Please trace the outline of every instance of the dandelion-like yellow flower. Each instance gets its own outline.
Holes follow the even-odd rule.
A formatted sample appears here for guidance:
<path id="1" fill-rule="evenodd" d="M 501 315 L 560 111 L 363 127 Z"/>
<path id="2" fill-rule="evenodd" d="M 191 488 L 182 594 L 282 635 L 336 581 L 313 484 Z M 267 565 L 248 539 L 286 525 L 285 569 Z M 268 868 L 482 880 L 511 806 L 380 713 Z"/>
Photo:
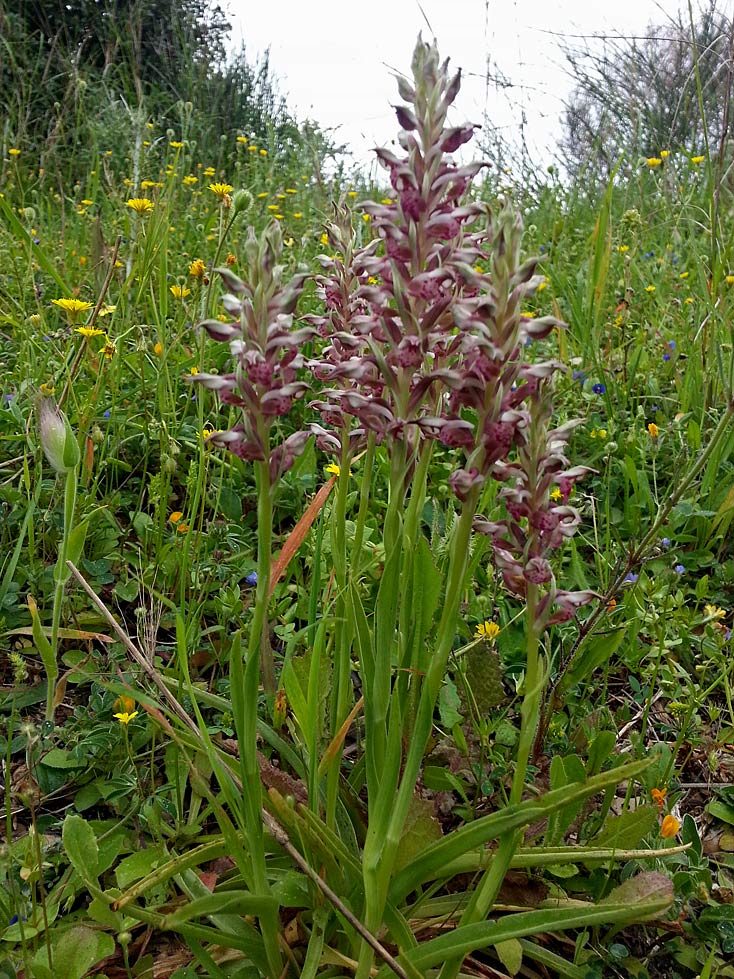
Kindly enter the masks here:
<path id="1" fill-rule="evenodd" d="M 206 271 L 205 264 L 202 259 L 196 259 L 189 264 L 189 275 L 196 279 L 203 279 Z"/>
<path id="2" fill-rule="evenodd" d="M 192 186 L 197 183 L 198 177 L 194 175 L 187 175 L 183 177 L 182 183 L 186 186 Z"/>
<path id="3" fill-rule="evenodd" d="M 8 151 L 9 155 L 15 157 L 19 156 L 21 154 L 21 150 L 17 148 L 10 148 Z"/>
<path id="4" fill-rule="evenodd" d="M 178 524 L 183 518 L 183 513 L 180 511 L 173 511 L 168 518 L 170 523 L 174 525 Z"/>
<path id="5" fill-rule="evenodd" d="M 667 839 L 675 836 L 681 831 L 681 823 L 677 818 L 670 814 L 669 814 L 664 817 L 661 825 L 660 834 L 662 838 Z"/>
<path id="6" fill-rule="evenodd" d="M 137 214 L 141 216 L 145 216 L 154 210 L 155 204 L 147 198 L 132 198 L 127 200 L 126 205 Z"/>
<path id="7" fill-rule="evenodd" d="M 268 197 L 269 196 L 268 192 L 261 192 L 256 195 L 258 199 L 264 199 Z"/>
<path id="8" fill-rule="evenodd" d="M 155 187 L 156 185 L 155 181 L 147 180 L 143 180 L 141 183 L 141 189 L 145 190 L 150 189 Z"/>
<path id="9" fill-rule="evenodd" d="M 230 267 L 235 265 L 237 262 L 237 257 L 233 253 L 229 252 L 225 259 L 225 264 Z"/>
<path id="10" fill-rule="evenodd" d="M 220 182 L 209 184 L 208 189 L 218 197 L 222 202 L 226 199 L 233 189 L 233 186 L 226 183 L 221 183 Z"/>
<path id="11" fill-rule="evenodd" d="M 179 149 L 183 148 L 184 144 L 180 141 L 174 140 L 175 141 L 170 141 L 169 145 L 170 147 L 175 149 Z"/>
<path id="12" fill-rule="evenodd" d="M 268 155 L 268 151 L 265 149 L 260 149 L 259 152 L 260 155 L 264 157 Z"/>
<path id="13" fill-rule="evenodd" d="M 297 194 L 297 189 L 293 188 L 286 188 L 285 190 L 286 194 Z"/>
<path id="14" fill-rule="evenodd" d="M 153 351 L 156 356 L 161 356 L 163 353 L 163 346 L 160 342 L 156 342 L 153 347 Z"/>
<path id="15" fill-rule="evenodd" d="M 660 153 L 660 157 L 663 159 L 667 159 L 670 154 L 668 150 L 661 150 Z"/>
<path id="16" fill-rule="evenodd" d="M 115 343 L 107 337 L 105 344 L 102 350 L 105 359 L 110 360 L 114 357 L 117 348 Z"/>
<path id="17" fill-rule="evenodd" d="M 688 271 L 684 271 L 679 274 L 679 278 L 681 279 L 685 279 L 689 277 L 689 273 Z"/>
<path id="18" fill-rule="evenodd" d="M 171 292 L 175 299 L 179 300 L 183 300 L 186 296 L 190 295 L 190 289 L 180 285 L 176 284 L 169 287 L 169 291 Z"/>
<path id="19" fill-rule="evenodd" d="M 86 339 L 89 339 L 93 337 L 105 335 L 105 331 L 94 327 L 82 326 L 74 329 L 75 332 L 81 335 Z"/>
<path id="20" fill-rule="evenodd" d="M 662 159 L 658 157 L 650 157 L 652 158 L 647 158 L 646 162 L 649 168 L 654 168 L 660 166 L 662 163 Z"/>
<path id="21" fill-rule="evenodd" d="M 549 494 L 550 498 L 554 501 L 558 501 L 562 500 L 562 492 L 558 487 L 554 487 Z"/>
<path id="22" fill-rule="evenodd" d="M 734 275 L 727 275 L 725 278 L 726 284 L 730 285 L 734 284 Z"/>
<path id="23" fill-rule="evenodd" d="M 498 624 L 491 621 L 486 620 L 478 625 L 477 625 L 475 633 L 475 638 L 483 638 L 490 641 L 494 640 L 500 632 L 500 628 Z"/>
<path id="24" fill-rule="evenodd" d="M 303 216 L 302 212 L 294 212 L 292 216 L 295 219 L 301 219 Z"/>
<path id="25" fill-rule="evenodd" d="M 55 386 L 53 383 L 49 383 L 43 382 L 40 386 L 40 391 L 43 395 L 48 397 L 52 396 L 55 392 Z"/>
<path id="26" fill-rule="evenodd" d="M 618 246 L 617 251 L 621 254 L 623 254 L 629 251 L 629 245 L 625 244 Z"/>
<path id="27" fill-rule="evenodd" d="M 690 162 L 695 165 L 702 163 L 705 159 L 705 155 L 698 155 L 690 158 Z"/>
<path id="28" fill-rule="evenodd" d="M 325 231 L 320 237 L 319 241 L 321 245 L 325 246 L 329 244 L 329 239 L 328 235 Z"/>
<path id="29" fill-rule="evenodd" d="M 243 144 L 247 144 L 248 142 L 248 138 L 242 135 L 240 135 L 236 137 L 236 142 Z"/>
<path id="30" fill-rule="evenodd" d="M 657 439 L 659 435 L 659 429 L 656 424 L 651 422 L 647 427 L 648 432 L 651 438 Z"/>
<path id="31" fill-rule="evenodd" d="M 105 303 L 99 311 L 98 316 L 103 317 L 109 316 L 115 312 L 117 308 L 115 304 L 110 305 Z"/>
<path id="32" fill-rule="evenodd" d="M 341 471 L 339 465 L 335 463 L 331 463 L 325 467 L 325 473 L 339 477 Z"/>
<path id="33" fill-rule="evenodd" d="M 256 153 L 258 151 L 258 147 L 256 145 L 252 144 L 248 146 L 248 151 L 252 153 Z"/>
<path id="34" fill-rule="evenodd" d="M 653 285 L 647 285 L 649 286 L 645 287 L 645 291 L 649 293 L 653 293 L 656 291 L 656 287 Z"/>
<path id="35" fill-rule="evenodd" d="M 129 712 L 125 711 L 124 712 L 120 712 L 113 715 L 122 725 L 126 726 L 140 713 L 137 711 Z"/>
<path id="36" fill-rule="evenodd" d="M 52 303 L 64 309 L 64 311 L 73 316 L 77 316 L 79 313 L 87 311 L 93 308 L 93 303 L 72 298 L 63 298 L 59 299 L 53 299 Z"/>

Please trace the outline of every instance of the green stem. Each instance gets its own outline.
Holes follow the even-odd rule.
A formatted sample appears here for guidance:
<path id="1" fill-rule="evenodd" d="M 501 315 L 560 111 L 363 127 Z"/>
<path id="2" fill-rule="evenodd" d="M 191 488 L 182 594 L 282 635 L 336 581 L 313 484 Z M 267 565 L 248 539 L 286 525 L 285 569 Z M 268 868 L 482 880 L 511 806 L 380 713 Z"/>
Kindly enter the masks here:
<path id="1" fill-rule="evenodd" d="M 46 664 L 47 678 L 46 720 L 53 723 L 55 711 L 54 703 L 56 682 L 59 673 L 58 664 L 58 640 L 65 586 L 69 576 L 69 572 L 66 565 L 69 541 L 73 526 L 76 500 L 78 476 L 78 466 L 66 473 L 64 500 L 64 523 L 58 558 L 54 574 L 54 595 L 52 617 L 51 642 L 52 656 Z"/>

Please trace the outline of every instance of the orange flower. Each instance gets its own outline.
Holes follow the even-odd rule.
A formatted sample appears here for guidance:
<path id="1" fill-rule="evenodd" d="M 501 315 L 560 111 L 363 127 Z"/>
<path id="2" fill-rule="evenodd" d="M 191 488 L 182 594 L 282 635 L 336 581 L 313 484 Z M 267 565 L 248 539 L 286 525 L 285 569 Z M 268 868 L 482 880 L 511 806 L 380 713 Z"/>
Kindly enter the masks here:
<path id="1" fill-rule="evenodd" d="M 667 788 L 653 788 L 651 792 L 652 799 L 658 807 L 658 808 L 662 809 L 664 804 L 667 793 Z"/>
<path id="2" fill-rule="evenodd" d="M 670 814 L 669 814 L 664 817 L 661 826 L 660 833 L 662 838 L 666 839 L 674 837 L 680 832 L 681 824 L 677 818 Z"/>
<path id="3" fill-rule="evenodd" d="M 113 710 L 125 713 L 131 713 L 136 703 L 133 698 L 125 695 L 120 695 L 113 704 Z"/>

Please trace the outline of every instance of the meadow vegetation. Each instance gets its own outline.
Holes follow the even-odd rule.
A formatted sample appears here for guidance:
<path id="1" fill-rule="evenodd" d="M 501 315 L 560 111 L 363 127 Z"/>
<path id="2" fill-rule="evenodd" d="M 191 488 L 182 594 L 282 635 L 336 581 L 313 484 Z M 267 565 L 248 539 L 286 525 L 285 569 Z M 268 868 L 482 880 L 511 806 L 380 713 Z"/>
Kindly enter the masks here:
<path id="1" fill-rule="evenodd" d="M 523 180 L 472 155 L 476 128 L 453 117 L 461 56 L 420 40 L 398 85 L 397 145 L 378 152 L 379 181 L 352 172 L 326 133 L 291 116 L 263 65 L 224 56 L 225 25 L 218 10 L 184 3 L 175 40 L 155 28 L 165 3 L 78 3 L 0 4 L 4 54 L 0 167 L 0 743 L 4 772 L 4 842 L 0 847 L 0 978 L 228 977 L 551 976 L 725 977 L 734 975 L 734 554 L 730 545 L 734 503 L 734 267 L 728 126 L 709 118 L 701 73 L 688 72 L 703 111 L 695 143 L 679 135 L 622 147 L 605 180 L 548 169 Z"/>

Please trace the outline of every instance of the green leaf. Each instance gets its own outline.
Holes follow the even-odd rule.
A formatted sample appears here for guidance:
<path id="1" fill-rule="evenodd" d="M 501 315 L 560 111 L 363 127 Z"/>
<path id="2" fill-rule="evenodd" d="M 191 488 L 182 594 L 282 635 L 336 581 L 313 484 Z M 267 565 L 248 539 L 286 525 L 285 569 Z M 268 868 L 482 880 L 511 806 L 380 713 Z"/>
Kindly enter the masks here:
<path id="1" fill-rule="evenodd" d="M 149 874 L 165 861 L 166 856 L 162 846 L 153 846 L 134 853 L 122 860 L 115 870 L 115 874 L 118 886 L 123 890 L 135 881 Z"/>
<path id="2" fill-rule="evenodd" d="M 48 951 L 45 945 L 39 949 L 32 961 L 33 973 L 36 979 L 82 979 L 96 963 L 112 955 L 115 949 L 115 943 L 111 935 L 80 925 L 65 932 L 58 937 L 54 934 L 51 940 L 52 966 L 49 962 Z"/>
<path id="3" fill-rule="evenodd" d="M 519 940 L 513 938 L 495 944 L 495 950 L 502 964 L 509 974 L 515 976 L 522 966 L 523 951 Z"/>
<path id="4" fill-rule="evenodd" d="M 268 895 L 257 895 L 244 891 L 227 891 L 220 893 L 214 893 L 194 899 L 169 915 L 165 915 L 158 927 L 164 930 L 178 930 L 180 926 L 193 919 L 232 912 L 243 915 L 259 915 L 276 913 L 278 906 L 277 899 Z"/>
<path id="5" fill-rule="evenodd" d="M 396 870 L 404 866 L 416 855 L 424 851 L 429 844 L 443 837 L 439 823 L 434 814 L 434 807 L 431 801 L 414 796 L 410 803 L 404 825 L 397 857 L 395 863 Z"/>
<path id="6" fill-rule="evenodd" d="M 571 666 L 559 684 L 558 691 L 563 692 L 582 682 L 596 669 L 608 661 L 618 651 L 626 632 L 626 627 L 621 627 L 608 633 L 594 637 L 582 646 L 580 653 L 572 662 Z"/>
<path id="7" fill-rule="evenodd" d="M 650 759 L 640 759 L 617 767 L 580 783 L 564 787 L 502 809 L 464 825 L 428 848 L 399 872 L 393 880 L 390 890 L 390 899 L 398 906 L 408 893 L 421 884 L 440 876 L 442 868 L 450 861 L 471 850 L 477 849 L 491 840 L 515 831 L 534 822 L 549 818 L 555 811 L 640 774 L 652 763 Z"/>
<path id="8" fill-rule="evenodd" d="M 399 960 L 409 963 L 422 973 L 444 962 L 462 958 L 473 951 L 506 941 L 543 933 L 622 922 L 627 923 L 642 921 L 659 914 L 671 906 L 674 898 L 673 883 L 666 877 L 654 871 L 638 875 L 623 884 L 601 903 L 516 913 L 498 919 L 461 926 L 402 954 Z M 377 972 L 377 979 L 392 979 L 393 972 L 385 965 Z"/>
<path id="9" fill-rule="evenodd" d="M 219 509 L 223 516 L 233 521 L 240 521 L 242 518 L 242 501 L 240 495 L 228 486 L 223 486 L 220 491 L 219 498 Z"/>
<path id="10" fill-rule="evenodd" d="M 88 760 L 79 758 L 69 751 L 62 748 L 52 748 L 42 757 L 42 764 L 51 768 L 68 769 L 85 768 L 88 764 Z"/>
<path id="11" fill-rule="evenodd" d="M 92 883 L 96 885 L 99 872 L 99 856 L 97 842 L 94 831 L 87 821 L 77 814 L 72 813 L 65 818 L 62 829 L 62 841 L 66 852 L 73 867 L 84 881 L 88 884 Z"/>
<path id="12" fill-rule="evenodd" d="M 714 800 L 705 807 L 708 813 L 721 821 L 734 826 L 734 806 L 719 800 Z"/>
<path id="13" fill-rule="evenodd" d="M 652 806 L 639 806 L 638 808 L 608 817 L 603 828 L 592 839 L 588 844 L 605 849 L 615 849 L 619 848 L 632 849 L 638 846 L 645 837 L 656 829 L 658 822 L 658 811 Z"/>

